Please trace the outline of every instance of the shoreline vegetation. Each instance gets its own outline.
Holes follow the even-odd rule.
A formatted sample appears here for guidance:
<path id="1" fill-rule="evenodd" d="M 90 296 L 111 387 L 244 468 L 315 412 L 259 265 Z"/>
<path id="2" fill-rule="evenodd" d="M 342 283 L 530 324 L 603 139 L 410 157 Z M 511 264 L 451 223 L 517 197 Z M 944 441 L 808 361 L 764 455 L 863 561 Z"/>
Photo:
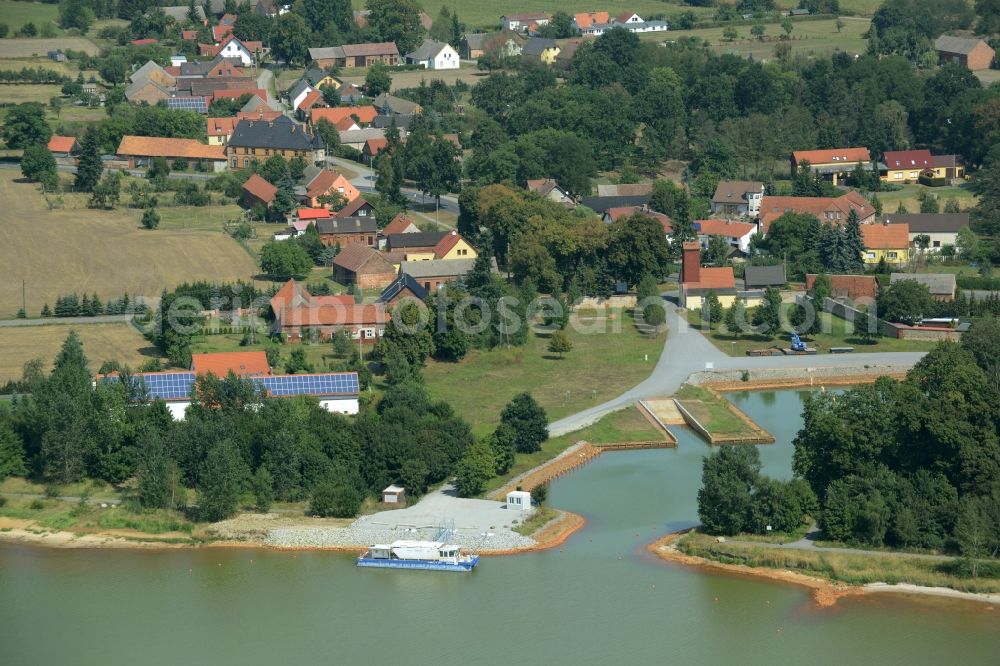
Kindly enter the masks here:
<path id="1" fill-rule="evenodd" d="M 950 558 L 933 559 L 907 556 L 903 553 L 870 554 L 815 552 L 777 548 L 764 543 L 744 543 L 722 542 L 693 530 L 685 530 L 666 535 L 647 545 L 647 550 L 661 560 L 710 571 L 770 580 L 802 586 L 811 590 L 815 604 L 820 607 L 832 607 L 842 598 L 887 592 L 945 597 L 1000 606 L 1000 581 L 962 578 L 933 571 L 933 567 Z M 985 588 L 980 590 L 957 589 L 943 583 L 956 582 L 961 585 Z"/>

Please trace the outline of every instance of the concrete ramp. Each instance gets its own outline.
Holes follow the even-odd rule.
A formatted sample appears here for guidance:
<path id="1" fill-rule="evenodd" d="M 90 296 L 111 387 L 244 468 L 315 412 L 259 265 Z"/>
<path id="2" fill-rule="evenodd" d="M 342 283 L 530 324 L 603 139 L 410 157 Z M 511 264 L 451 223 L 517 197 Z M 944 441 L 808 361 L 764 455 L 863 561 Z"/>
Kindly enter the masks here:
<path id="1" fill-rule="evenodd" d="M 678 409 L 675 402 L 672 398 L 656 398 L 654 399 L 646 399 L 641 402 L 659 421 L 665 425 L 686 425 L 684 417 Z"/>

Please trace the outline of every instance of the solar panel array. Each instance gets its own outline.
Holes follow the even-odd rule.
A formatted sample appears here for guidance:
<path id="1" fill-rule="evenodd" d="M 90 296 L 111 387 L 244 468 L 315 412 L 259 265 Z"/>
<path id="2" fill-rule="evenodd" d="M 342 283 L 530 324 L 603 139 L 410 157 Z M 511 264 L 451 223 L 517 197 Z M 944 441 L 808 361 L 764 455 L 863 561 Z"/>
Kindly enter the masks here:
<path id="1" fill-rule="evenodd" d="M 260 377 L 252 378 L 255 382 L 261 385 L 273 396 L 316 395 L 359 394 L 359 385 L 357 373 L 340 373 L 338 374 L 308 375 L 295 375 Z"/>
<path id="2" fill-rule="evenodd" d="M 194 111 L 200 113 L 207 113 L 208 106 L 205 97 L 194 96 L 192 97 L 175 97 L 166 99 L 168 108 L 179 110 L 185 110 Z"/>
<path id="3" fill-rule="evenodd" d="M 299 395 L 325 396 L 330 395 L 355 395 L 360 392 L 358 374 L 354 372 L 316 375 L 295 375 L 252 377 L 251 381 L 265 389 L 267 394 L 274 397 L 283 397 Z M 196 374 L 188 372 L 174 373 L 141 373 L 134 376 L 144 378 L 150 399 L 181 400 L 189 398 Z M 117 376 L 102 377 L 102 381 L 120 381 Z"/>

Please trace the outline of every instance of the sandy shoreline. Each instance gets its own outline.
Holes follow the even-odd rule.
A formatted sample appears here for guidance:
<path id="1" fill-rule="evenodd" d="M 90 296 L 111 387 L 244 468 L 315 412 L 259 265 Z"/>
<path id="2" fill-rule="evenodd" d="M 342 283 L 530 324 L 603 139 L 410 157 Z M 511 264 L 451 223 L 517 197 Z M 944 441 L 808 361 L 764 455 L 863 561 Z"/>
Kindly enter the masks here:
<path id="1" fill-rule="evenodd" d="M 37 527 L 33 521 L 0 517 L 0 542 L 60 549 L 100 548 L 121 549 L 243 548 L 265 549 L 276 551 L 321 551 L 362 553 L 366 547 L 361 545 L 316 547 L 275 546 L 265 542 L 266 534 L 244 539 L 234 538 L 200 541 L 186 536 L 173 534 L 169 536 L 137 532 L 130 530 L 109 530 L 89 532 L 55 531 Z M 561 545 L 573 534 L 584 527 L 586 522 L 583 517 L 568 511 L 560 511 L 558 516 L 551 520 L 531 537 L 536 541 L 533 545 L 514 549 L 478 551 L 481 556 L 505 556 L 547 550 Z M 191 539 L 185 542 L 174 542 L 167 539 Z"/>
<path id="2" fill-rule="evenodd" d="M 707 381 L 698 385 L 720 393 L 746 391 L 763 391 L 785 389 L 818 388 L 825 386 L 848 386 L 874 383 L 878 378 L 886 376 L 899 380 L 905 379 L 905 373 L 878 373 L 849 375 L 813 376 L 811 383 L 808 377 L 795 378 L 751 379 L 747 381 Z"/>
<path id="3" fill-rule="evenodd" d="M 964 592 L 944 587 L 928 587 L 905 583 L 901 584 L 874 583 L 862 586 L 856 586 L 794 571 L 723 563 L 709 559 L 686 554 L 677 549 L 673 544 L 688 532 L 684 531 L 666 535 L 648 545 L 647 550 L 662 560 L 702 569 L 734 575 L 771 580 L 810 588 L 815 604 L 820 607 L 832 607 L 842 598 L 860 596 L 873 593 L 889 593 L 944 597 L 953 599 L 1000 605 L 1000 594 L 985 594 Z"/>

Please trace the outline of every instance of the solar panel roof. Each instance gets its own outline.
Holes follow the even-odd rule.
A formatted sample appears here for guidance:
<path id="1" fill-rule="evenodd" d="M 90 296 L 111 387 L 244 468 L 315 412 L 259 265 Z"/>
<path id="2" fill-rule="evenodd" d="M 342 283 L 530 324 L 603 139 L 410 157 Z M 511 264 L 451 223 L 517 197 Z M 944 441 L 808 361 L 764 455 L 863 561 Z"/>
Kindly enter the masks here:
<path id="1" fill-rule="evenodd" d="M 264 388 L 269 396 L 278 397 L 286 397 L 300 395 L 325 396 L 336 395 L 356 395 L 360 392 L 358 376 L 356 372 L 306 375 L 286 375 L 255 377 L 249 378 L 256 384 Z M 191 372 L 169 372 L 167 373 L 137 373 L 135 377 L 142 377 L 147 387 L 150 399 L 181 400 L 188 398 L 195 380 L 195 374 Z M 119 381 L 118 375 L 102 377 L 101 381 Z"/>

